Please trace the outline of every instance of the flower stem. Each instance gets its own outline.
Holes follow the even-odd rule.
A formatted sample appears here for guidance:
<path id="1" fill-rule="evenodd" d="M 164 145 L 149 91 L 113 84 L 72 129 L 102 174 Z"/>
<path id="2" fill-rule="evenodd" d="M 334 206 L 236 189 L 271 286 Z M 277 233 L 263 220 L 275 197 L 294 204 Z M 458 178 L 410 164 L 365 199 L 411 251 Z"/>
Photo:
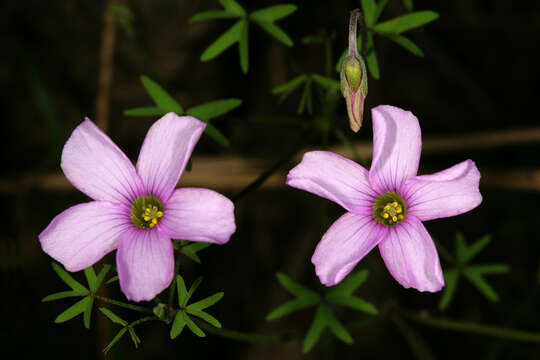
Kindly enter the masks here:
<path id="1" fill-rule="evenodd" d="M 143 318 L 142 318 L 135 321 L 129 324 L 128 327 L 134 328 L 133 327 L 135 326 L 148 321 L 159 320 L 161 320 L 155 316 L 148 316 Z"/>
<path id="2" fill-rule="evenodd" d="M 359 19 L 362 15 L 360 10 L 358 9 L 354 9 L 356 10 L 351 11 L 350 17 L 349 28 L 349 48 L 348 55 L 356 55 L 358 54 L 357 45 L 357 24 Z"/>
<path id="3" fill-rule="evenodd" d="M 123 302 L 108 298 L 95 294 L 92 295 L 95 299 L 121 307 L 125 308 L 144 313 L 153 314 L 152 310 L 147 308 Z"/>
<path id="4" fill-rule="evenodd" d="M 417 323 L 432 327 L 463 332 L 495 337 L 511 340 L 540 343 L 540 333 L 533 333 L 514 329 L 480 324 L 472 322 L 458 321 L 435 317 L 429 317 L 416 314 L 404 313 L 403 315 L 407 318 Z"/>
<path id="5" fill-rule="evenodd" d="M 178 252 L 176 257 L 174 273 L 172 282 L 169 291 L 169 296 L 168 303 L 169 307 L 172 307 L 177 283 L 176 278 L 178 274 L 179 270 L 180 263 L 181 251 L 182 250 L 178 249 Z"/>
<path id="6" fill-rule="evenodd" d="M 243 332 L 221 328 L 217 328 L 203 321 L 193 318 L 196 324 L 203 329 L 211 334 L 225 338 L 252 343 L 275 343 L 288 342 L 293 340 L 297 340 L 301 338 L 301 334 L 289 332 L 285 333 L 264 334 Z"/>

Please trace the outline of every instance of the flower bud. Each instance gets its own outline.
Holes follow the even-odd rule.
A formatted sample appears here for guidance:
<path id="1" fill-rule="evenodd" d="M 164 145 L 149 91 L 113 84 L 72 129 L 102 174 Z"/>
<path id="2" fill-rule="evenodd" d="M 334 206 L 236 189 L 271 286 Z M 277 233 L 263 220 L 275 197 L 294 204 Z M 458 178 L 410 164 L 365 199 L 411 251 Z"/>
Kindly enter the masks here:
<path id="1" fill-rule="evenodd" d="M 343 60 L 341 68 L 341 91 L 346 100 L 348 115 L 351 129 L 356 133 L 362 125 L 364 100 L 367 95 L 367 76 L 365 64 L 361 56 L 353 53 L 349 55 Z"/>

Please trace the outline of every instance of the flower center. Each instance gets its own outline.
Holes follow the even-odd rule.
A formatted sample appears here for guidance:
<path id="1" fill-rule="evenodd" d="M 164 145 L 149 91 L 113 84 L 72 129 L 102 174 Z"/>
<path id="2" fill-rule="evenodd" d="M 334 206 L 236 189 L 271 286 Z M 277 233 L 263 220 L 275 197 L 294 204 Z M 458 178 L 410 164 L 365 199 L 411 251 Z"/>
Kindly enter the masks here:
<path id="1" fill-rule="evenodd" d="M 155 196 L 150 195 L 148 196 L 140 196 L 132 203 L 131 208 L 131 217 L 132 223 L 142 229 L 153 228 L 160 221 L 164 214 L 164 209 L 162 204 Z"/>
<path id="2" fill-rule="evenodd" d="M 404 218 L 406 214 L 407 209 L 404 201 L 398 193 L 394 192 L 388 192 L 384 194 L 377 197 L 373 206 L 374 210 L 373 216 L 376 221 L 383 225 L 393 226 L 401 222 Z"/>

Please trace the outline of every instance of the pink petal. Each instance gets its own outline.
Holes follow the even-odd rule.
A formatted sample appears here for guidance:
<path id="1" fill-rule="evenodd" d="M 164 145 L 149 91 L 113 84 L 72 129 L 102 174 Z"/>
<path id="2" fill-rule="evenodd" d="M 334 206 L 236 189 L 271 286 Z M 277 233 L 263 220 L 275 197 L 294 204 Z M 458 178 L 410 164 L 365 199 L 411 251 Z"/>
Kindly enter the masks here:
<path id="1" fill-rule="evenodd" d="M 172 195 L 165 205 L 164 216 L 159 224 L 160 230 L 167 234 L 172 238 L 221 244 L 228 242 L 230 237 L 236 230 L 234 212 L 234 205 L 228 198 L 212 190 L 196 188 L 182 188 L 174 191 Z"/>
<path id="2" fill-rule="evenodd" d="M 435 246 L 429 234 L 421 222 L 414 216 L 408 214 L 403 222 L 398 225 L 389 228 L 387 237 L 379 243 L 379 249 L 382 257 L 389 271 L 396 280 L 406 288 L 413 287 L 420 291 L 424 291 L 435 292 L 440 290 L 444 285 L 443 275 Z"/>
<path id="3" fill-rule="evenodd" d="M 406 200 L 408 208 L 408 213 L 417 217 L 422 221 L 445 217 L 455 216 L 471 210 L 480 204 L 482 199 L 479 189 L 480 173 L 475 164 L 472 160 L 467 160 L 445 170 L 429 175 L 416 176 L 407 180 L 402 189 L 402 194 Z"/>
<path id="4" fill-rule="evenodd" d="M 403 183 L 409 178 L 417 174 L 421 150 L 421 130 L 417 119 L 411 112 L 403 110 L 399 108 L 387 105 L 382 105 L 372 109 L 373 129 L 373 159 L 369 175 L 369 179 L 373 188 L 381 194 L 390 191 L 398 191 Z"/>
<path id="5" fill-rule="evenodd" d="M 313 151 L 304 154 L 302 161 L 288 173 L 287 180 L 287 185 L 310 192 L 335 202 L 349 211 L 363 214 L 372 213 L 372 206 L 376 195 L 370 186 L 367 170 L 355 162 L 334 153 L 322 151 Z"/>
<path id="6" fill-rule="evenodd" d="M 129 217 L 129 209 L 122 205 L 101 201 L 94 201 L 77 205 L 67 209 L 55 217 L 39 237 L 43 251 L 62 264 L 68 271 L 79 271 L 97 262 L 106 254 L 115 249 L 121 236 L 131 225 Z"/>
<path id="7" fill-rule="evenodd" d="M 142 179 L 148 193 L 157 197 L 163 201 L 167 200 L 173 191 L 188 161 L 195 146 L 206 126 L 206 124 L 190 116 L 185 116 L 181 117 L 172 112 L 165 115 L 153 124 L 146 136 L 140 152 L 137 164 L 137 170 Z"/>
<path id="8" fill-rule="evenodd" d="M 324 235 L 322 239 L 319 243 L 311 260 L 315 266 L 316 272 L 322 284 L 329 286 L 336 285 L 352 271 L 356 265 L 371 249 L 377 245 L 386 232 L 385 228 L 378 224 L 373 219 L 371 215 L 366 216 L 350 213 L 346 213 L 333 223 Z"/>
<path id="9" fill-rule="evenodd" d="M 133 165 L 121 150 L 92 122 L 87 117 L 73 132 L 63 148 L 61 166 L 67 178 L 75 187 L 95 200 L 129 203 L 139 195 L 142 189 L 142 183 Z"/>
<path id="10" fill-rule="evenodd" d="M 174 256 L 171 238 L 156 229 L 139 229 L 133 228 L 124 234 L 121 238 L 116 256 L 120 286 L 122 291 L 129 300 L 138 301 L 151 300 L 168 286 L 172 279 L 174 271 Z"/>

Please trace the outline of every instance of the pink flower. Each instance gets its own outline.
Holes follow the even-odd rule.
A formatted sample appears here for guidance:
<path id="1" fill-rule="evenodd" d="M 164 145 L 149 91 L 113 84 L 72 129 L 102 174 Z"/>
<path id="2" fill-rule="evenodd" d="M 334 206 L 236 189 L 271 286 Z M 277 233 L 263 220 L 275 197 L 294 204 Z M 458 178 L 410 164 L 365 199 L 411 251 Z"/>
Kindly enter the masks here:
<path id="1" fill-rule="evenodd" d="M 480 174 L 473 161 L 467 160 L 436 174 L 417 176 L 421 147 L 421 132 L 417 118 L 410 112 L 391 106 L 383 105 L 372 109 L 374 140 L 373 160 L 369 171 L 352 161 L 330 152 L 317 151 L 305 153 L 301 163 L 288 173 L 287 184 L 310 192 L 333 201 L 345 208 L 348 212 L 335 221 L 318 244 L 312 259 L 317 274 L 323 284 L 331 286 L 340 282 L 368 252 L 378 245 L 382 257 L 390 273 L 405 288 L 413 287 L 421 291 L 437 292 L 445 285 L 436 247 L 421 221 L 458 215 L 473 209 L 481 203 L 482 199 L 479 189 Z"/>
<path id="2" fill-rule="evenodd" d="M 170 112 L 153 124 L 148 132 L 141 149 L 136 168 L 119 148 L 93 123 L 87 118 L 74 130 L 63 149 L 61 166 L 67 178 L 74 186 L 94 200 L 71 207 L 55 217 L 49 225 L 39 236 L 43 250 L 71 271 L 78 271 L 95 263 L 108 253 L 117 248 L 116 257 L 120 286 L 127 298 L 136 301 L 151 300 L 171 283 L 174 270 L 174 258 L 171 238 L 225 244 L 235 231 L 234 206 L 230 200 L 218 193 L 207 189 L 193 188 L 174 189 L 206 124 L 190 116 L 180 117 Z"/>

